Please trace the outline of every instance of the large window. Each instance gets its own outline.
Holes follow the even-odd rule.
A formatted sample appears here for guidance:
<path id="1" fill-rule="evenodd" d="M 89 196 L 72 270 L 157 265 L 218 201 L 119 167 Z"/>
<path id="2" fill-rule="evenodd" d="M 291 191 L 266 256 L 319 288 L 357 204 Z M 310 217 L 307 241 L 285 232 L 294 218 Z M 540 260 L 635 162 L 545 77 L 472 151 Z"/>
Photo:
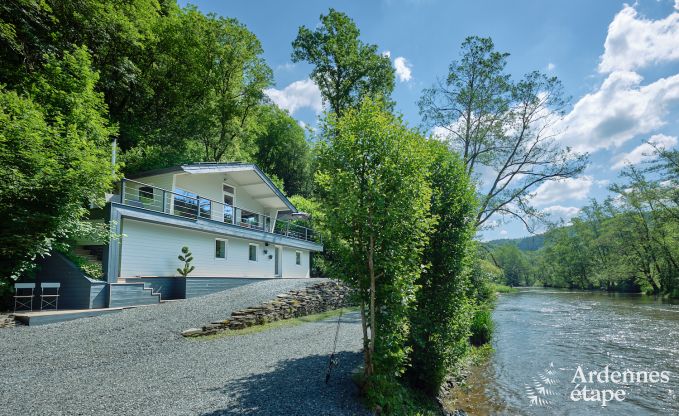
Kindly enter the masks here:
<path id="1" fill-rule="evenodd" d="M 197 218 L 198 206 L 198 202 L 197 195 L 193 193 L 186 191 L 182 189 L 176 188 L 174 198 L 174 214 L 193 219 Z"/>
<path id="2" fill-rule="evenodd" d="M 241 225 L 245 227 L 254 228 L 260 228 L 259 214 L 245 210 L 241 210 Z"/>
<path id="3" fill-rule="evenodd" d="M 258 245 L 256 244 L 249 244 L 249 260 L 252 261 L 257 261 L 257 253 Z"/>
<path id="4" fill-rule="evenodd" d="M 220 259 L 226 259 L 227 257 L 227 240 L 217 239 L 215 241 L 215 258 Z"/>

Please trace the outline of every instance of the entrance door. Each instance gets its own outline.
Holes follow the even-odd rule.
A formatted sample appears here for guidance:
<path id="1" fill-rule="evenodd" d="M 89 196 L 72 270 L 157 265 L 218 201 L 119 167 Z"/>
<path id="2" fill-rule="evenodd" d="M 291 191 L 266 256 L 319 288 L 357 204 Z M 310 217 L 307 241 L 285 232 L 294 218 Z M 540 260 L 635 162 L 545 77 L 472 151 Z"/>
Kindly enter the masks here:
<path id="1" fill-rule="evenodd" d="M 282 275 L 281 271 L 282 267 L 281 268 L 282 264 L 281 247 L 279 246 L 275 246 L 274 252 L 275 270 L 275 277 L 281 277 Z"/>

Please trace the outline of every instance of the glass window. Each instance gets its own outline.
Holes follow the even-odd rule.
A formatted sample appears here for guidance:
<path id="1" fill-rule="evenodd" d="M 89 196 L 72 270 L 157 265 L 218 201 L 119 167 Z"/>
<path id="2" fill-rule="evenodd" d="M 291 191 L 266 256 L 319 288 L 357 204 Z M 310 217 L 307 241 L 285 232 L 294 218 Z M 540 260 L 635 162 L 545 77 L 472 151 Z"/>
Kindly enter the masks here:
<path id="1" fill-rule="evenodd" d="M 225 193 L 234 194 L 235 192 L 234 186 L 233 188 L 232 186 L 225 184 L 223 184 L 223 192 Z"/>
<path id="2" fill-rule="evenodd" d="M 257 261 L 257 247 L 259 247 L 255 244 L 250 244 L 249 247 L 249 260 L 252 261 Z"/>
<path id="3" fill-rule="evenodd" d="M 256 228 L 260 228 L 259 221 L 259 214 L 245 210 L 241 210 L 241 225 L 245 227 Z"/>
<path id="4" fill-rule="evenodd" d="M 226 240 L 221 240 L 217 239 L 216 241 L 215 239 L 215 257 L 221 259 L 226 259 Z"/>
<path id="5" fill-rule="evenodd" d="M 198 202 L 197 195 L 193 193 L 192 193 L 179 188 L 175 189 L 174 202 L 174 214 L 193 219 L 195 219 L 197 215 L 198 211 Z"/>
<path id="6" fill-rule="evenodd" d="M 301 252 L 297 251 L 296 254 L 296 265 L 301 265 Z"/>

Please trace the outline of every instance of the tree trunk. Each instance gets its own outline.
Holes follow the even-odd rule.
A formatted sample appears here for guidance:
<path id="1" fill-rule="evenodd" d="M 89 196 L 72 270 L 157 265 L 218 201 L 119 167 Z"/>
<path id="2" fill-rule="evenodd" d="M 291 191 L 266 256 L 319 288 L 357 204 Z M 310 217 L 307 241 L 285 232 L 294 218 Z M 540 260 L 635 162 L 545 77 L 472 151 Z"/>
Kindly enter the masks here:
<path id="1" fill-rule="evenodd" d="M 367 330 L 368 325 L 365 308 L 365 301 L 361 298 L 360 306 L 360 310 L 362 322 L 363 338 L 364 360 L 365 367 L 364 374 L 368 376 L 372 375 L 372 357 L 369 345 L 368 331 Z"/>
<path id="2" fill-rule="evenodd" d="M 375 318 L 375 297 L 376 281 L 373 258 L 374 246 L 374 236 L 370 235 L 370 245 L 368 255 L 368 265 L 370 280 L 370 305 L 369 309 L 370 317 L 370 341 L 369 345 L 370 357 L 370 369 L 366 368 L 366 375 L 372 375 L 374 371 L 372 359 L 374 354 L 376 333 Z"/>

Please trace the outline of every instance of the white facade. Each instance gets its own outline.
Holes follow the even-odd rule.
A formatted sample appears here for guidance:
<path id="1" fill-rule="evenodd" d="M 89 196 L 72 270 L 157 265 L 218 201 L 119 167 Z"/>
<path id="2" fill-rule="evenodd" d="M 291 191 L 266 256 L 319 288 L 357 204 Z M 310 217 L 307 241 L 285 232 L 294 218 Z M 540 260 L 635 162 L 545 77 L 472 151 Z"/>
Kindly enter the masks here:
<path id="1" fill-rule="evenodd" d="M 114 282 L 119 278 L 177 276 L 182 263 L 177 257 L 184 245 L 193 253 L 195 270 L 189 275 L 195 277 L 276 278 L 310 278 L 310 252 L 322 250 L 322 246 L 308 229 L 286 223 L 284 218 L 279 221 L 279 216 L 284 213 L 289 216 L 298 211 L 279 189 L 254 165 L 234 163 L 185 165 L 137 175 L 136 179 L 124 179 L 120 200 L 111 202 L 110 220 L 121 239 L 110 241 L 106 265 L 107 281 Z M 217 247 L 217 241 L 224 241 L 226 252 L 222 259 L 222 247 Z"/>
<path id="2" fill-rule="evenodd" d="M 120 265 L 120 277 L 157 276 L 177 276 L 177 268 L 183 265 L 177 258 L 183 246 L 188 246 L 194 257 L 192 264 L 196 268 L 190 275 L 200 277 L 297 278 L 310 278 L 310 254 L 308 250 L 293 247 L 281 246 L 280 266 L 282 273 L 275 275 L 275 244 L 239 238 L 212 233 L 190 230 L 168 225 L 164 225 L 124 218 L 121 225 L 123 235 L 121 244 Z M 226 240 L 226 259 L 216 257 L 216 239 Z M 252 262 L 249 258 L 250 244 L 256 245 L 257 260 Z M 301 264 L 296 264 L 298 251 Z"/>

